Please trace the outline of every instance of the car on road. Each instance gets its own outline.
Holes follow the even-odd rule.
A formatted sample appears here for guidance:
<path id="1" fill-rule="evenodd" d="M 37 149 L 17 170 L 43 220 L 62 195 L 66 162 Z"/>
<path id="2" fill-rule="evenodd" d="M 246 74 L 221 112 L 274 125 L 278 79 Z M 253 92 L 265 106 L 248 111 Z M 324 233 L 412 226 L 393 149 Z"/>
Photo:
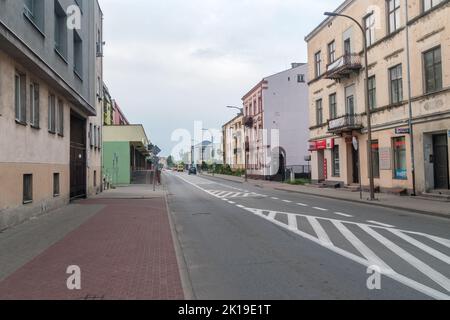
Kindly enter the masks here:
<path id="1" fill-rule="evenodd" d="M 196 175 L 197 173 L 197 169 L 195 167 L 191 167 L 188 172 L 190 176 L 191 175 Z"/>
<path id="2" fill-rule="evenodd" d="M 177 166 L 177 171 L 180 172 L 184 172 L 185 170 L 184 166 L 181 164 Z"/>

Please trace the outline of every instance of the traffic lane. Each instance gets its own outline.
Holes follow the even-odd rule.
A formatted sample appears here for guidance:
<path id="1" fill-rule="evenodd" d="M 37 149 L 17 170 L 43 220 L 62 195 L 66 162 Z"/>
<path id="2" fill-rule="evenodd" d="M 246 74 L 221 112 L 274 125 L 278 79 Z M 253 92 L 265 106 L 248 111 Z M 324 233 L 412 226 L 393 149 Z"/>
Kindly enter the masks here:
<path id="1" fill-rule="evenodd" d="M 404 210 L 393 209 L 362 204 L 341 200 L 332 199 L 316 196 L 258 187 L 251 184 L 241 184 L 232 182 L 227 180 L 220 181 L 220 183 L 234 187 L 239 184 L 244 189 L 253 192 L 267 195 L 267 203 L 273 200 L 276 205 L 280 204 L 284 206 L 288 205 L 292 208 L 296 208 L 299 203 L 306 205 L 302 210 L 308 210 L 308 208 L 320 208 L 325 209 L 333 215 L 337 212 L 352 216 L 350 219 L 360 222 L 374 221 L 393 226 L 402 229 L 433 234 L 440 237 L 448 238 L 450 234 L 450 219 L 428 215 L 420 214 Z M 207 180 L 219 180 L 216 178 L 206 177 Z M 315 209 L 307 212 L 315 212 L 320 210 Z M 288 204 L 282 200 L 292 201 Z"/>
<path id="2" fill-rule="evenodd" d="M 172 175 L 167 178 L 171 195 L 169 203 L 179 235 L 182 249 L 188 268 L 195 295 L 200 299 L 426 299 L 429 298 L 388 278 L 383 278 L 381 290 L 369 291 L 366 285 L 368 276 L 366 268 L 325 249 L 318 245 L 256 217 L 243 210 L 211 196 Z"/>

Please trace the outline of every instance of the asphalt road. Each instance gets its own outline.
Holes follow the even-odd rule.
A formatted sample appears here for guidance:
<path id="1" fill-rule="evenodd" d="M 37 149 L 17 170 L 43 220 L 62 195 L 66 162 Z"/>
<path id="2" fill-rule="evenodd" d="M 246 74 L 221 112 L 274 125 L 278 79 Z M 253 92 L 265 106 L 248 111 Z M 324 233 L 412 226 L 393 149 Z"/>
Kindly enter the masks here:
<path id="1" fill-rule="evenodd" d="M 441 218 L 292 193 L 263 189 L 247 184 L 242 184 L 211 178 L 175 173 L 167 173 L 164 178 L 168 184 L 169 194 L 169 206 L 187 271 L 185 277 L 192 290 L 193 298 L 205 299 L 364 299 L 450 299 L 450 220 Z"/>

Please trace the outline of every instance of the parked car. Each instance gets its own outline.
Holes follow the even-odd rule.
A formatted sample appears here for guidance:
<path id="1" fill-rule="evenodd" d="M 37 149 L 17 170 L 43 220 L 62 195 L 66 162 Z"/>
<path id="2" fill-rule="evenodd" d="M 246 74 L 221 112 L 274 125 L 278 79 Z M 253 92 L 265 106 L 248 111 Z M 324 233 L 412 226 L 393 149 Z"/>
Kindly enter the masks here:
<path id="1" fill-rule="evenodd" d="M 177 171 L 180 172 L 184 172 L 185 170 L 184 166 L 181 164 L 179 166 L 178 164 Z"/>
<path id="2" fill-rule="evenodd" d="M 196 175 L 197 173 L 197 169 L 195 167 L 191 167 L 188 172 L 189 172 L 189 175 Z"/>

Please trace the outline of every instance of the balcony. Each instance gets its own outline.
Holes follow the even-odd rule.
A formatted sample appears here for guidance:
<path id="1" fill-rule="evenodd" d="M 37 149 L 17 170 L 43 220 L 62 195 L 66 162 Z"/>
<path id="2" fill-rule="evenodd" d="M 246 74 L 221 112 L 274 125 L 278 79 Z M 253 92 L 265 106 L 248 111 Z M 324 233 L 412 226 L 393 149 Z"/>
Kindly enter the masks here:
<path id="1" fill-rule="evenodd" d="M 328 121 L 328 132 L 330 133 L 339 134 L 345 132 L 350 132 L 354 130 L 359 130 L 363 128 L 362 121 L 362 117 L 359 115 L 346 115 L 342 117 L 341 117 L 331 120 Z"/>
<path id="2" fill-rule="evenodd" d="M 353 73 L 358 71 L 362 68 L 361 59 L 358 54 L 353 53 L 351 54 L 346 54 L 342 56 L 332 63 L 327 65 L 326 79 L 339 80 L 343 78 L 347 78 Z"/>

